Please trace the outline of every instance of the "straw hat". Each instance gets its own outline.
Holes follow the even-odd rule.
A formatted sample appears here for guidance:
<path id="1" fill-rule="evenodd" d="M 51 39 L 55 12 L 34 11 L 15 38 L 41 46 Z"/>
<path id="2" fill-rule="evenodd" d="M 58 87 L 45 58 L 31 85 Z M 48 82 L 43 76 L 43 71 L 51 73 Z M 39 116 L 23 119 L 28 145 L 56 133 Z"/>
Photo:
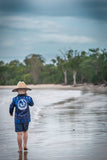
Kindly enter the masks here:
<path id="1" fill-rule="evenodd" d="M 29 88 L 27 88 L 27 86 L 24 81 L 19 81 L 16 88 L 11 91 L 13 92 L 17 92 L 19 90 L 17 89 L 21 89 L 32 90 Z"/>

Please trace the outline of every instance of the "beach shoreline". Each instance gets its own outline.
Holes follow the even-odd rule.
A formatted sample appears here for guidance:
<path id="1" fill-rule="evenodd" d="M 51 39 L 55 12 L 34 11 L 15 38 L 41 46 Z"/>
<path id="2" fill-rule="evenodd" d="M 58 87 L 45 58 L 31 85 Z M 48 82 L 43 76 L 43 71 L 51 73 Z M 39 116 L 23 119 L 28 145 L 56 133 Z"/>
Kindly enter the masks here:
<path id="1" fill-rule="evenodd" d="M 87 84 L 77 84 L 76 86 L 70 85 L 56 84 L 37 84 L 35 85 L 31 84 L 26 86 L 28 86 L 28 88 L 35 89 L 65 89 L 76 90 L 87 91 L 96 92 L 107 93 L 107 85 L 105 88 L 103 84 L 99 85 Z M 14 89 L 16 86 L 17 85 L 0 85 L 0 89 Z"/>

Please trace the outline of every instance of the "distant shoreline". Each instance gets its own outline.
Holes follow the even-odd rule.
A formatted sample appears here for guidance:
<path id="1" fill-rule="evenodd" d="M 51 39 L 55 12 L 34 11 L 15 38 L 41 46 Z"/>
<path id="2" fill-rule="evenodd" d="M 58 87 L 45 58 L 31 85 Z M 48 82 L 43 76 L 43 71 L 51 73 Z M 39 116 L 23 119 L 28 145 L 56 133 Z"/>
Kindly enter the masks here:
<path id="1" fill-rule="evenodd" d="M 95 92 L 106 93 L 107 91 L 107 85 L 105 88 L 103 85 L 99 85 L 87 84 L 78 84 L 74 87 L 73 85 L 69 85 L 55 84 L 39 84 L 35 85 L 27 85 L 29 88 L 34 89 L 66 89 L 75 90 L 88 91 Z M 0 89 L 14 89 L 16 86 L 17 85 L 0 85 Z"/>

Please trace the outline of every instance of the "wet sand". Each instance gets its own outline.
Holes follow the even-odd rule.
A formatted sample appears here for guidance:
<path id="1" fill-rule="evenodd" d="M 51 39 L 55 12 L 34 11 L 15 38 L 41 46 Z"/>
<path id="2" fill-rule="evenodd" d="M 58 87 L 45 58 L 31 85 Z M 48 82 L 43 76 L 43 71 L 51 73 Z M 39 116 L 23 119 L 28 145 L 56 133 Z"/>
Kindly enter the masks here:
<path id="1" fill-rule="evenodd" d="M 32 121 L 30 124 L 29 130 L 28 149 L 29 147 L 28 153 L 24 153 L 20 154 L 17 152 L 18 150 L 16 138 L 16 134 L 14 131 L 14 126 L 13 117 L 10 117 L 8 111 L 9 104 L 13 96 L 15 96 L 15 93 L 12 93 L 10 89 L 6 90 L 2 89 L 0 91 L 0 102 L 1 100 L 0 109 L 1 109 L 0 116 L 0 159 L 3 160 L 64 160 L 107 160 L 107 95 L 103 94 L 88 92 L 83 92 L 79 90 L 52 89 L 41 89 L 31 90 L 33 91 L 28 93 L 34 98 L 35 106 L 31 109 Z"/>

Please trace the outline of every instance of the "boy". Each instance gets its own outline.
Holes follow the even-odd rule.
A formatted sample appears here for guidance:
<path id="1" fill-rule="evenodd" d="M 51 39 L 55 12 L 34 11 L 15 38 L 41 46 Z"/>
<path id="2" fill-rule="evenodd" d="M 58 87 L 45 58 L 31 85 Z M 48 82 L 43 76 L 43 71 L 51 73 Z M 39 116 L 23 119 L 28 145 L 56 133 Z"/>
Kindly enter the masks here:
<path id="1" fill-rule="evenodd" d="M 14 107 L 15 109 L 15 132 L 17 132 L 17 139 L 19 150 L 19 152 L 22 152 L 22 136 L 23 138 L 23 146 L 24 150 L 28 150 L 27 147 L 28 132 L 28 128 L 30 120 L 30 113 L 29 106 L 33 106 L 34 104 L 34 103 L 31 97 L 26 95 L 28 94 L 26 92 L 27 90 L 31 90 L 29 87 L 28 89 L 26 85 L 23 81 L 19 81 L 16 88 L 11 91 L 16 92 L 18 92 L 18 95 L 17 96 L 13 98 L 12 103 L 10 105 L 9 112 L 12 117 L 13 115 Z"/>

